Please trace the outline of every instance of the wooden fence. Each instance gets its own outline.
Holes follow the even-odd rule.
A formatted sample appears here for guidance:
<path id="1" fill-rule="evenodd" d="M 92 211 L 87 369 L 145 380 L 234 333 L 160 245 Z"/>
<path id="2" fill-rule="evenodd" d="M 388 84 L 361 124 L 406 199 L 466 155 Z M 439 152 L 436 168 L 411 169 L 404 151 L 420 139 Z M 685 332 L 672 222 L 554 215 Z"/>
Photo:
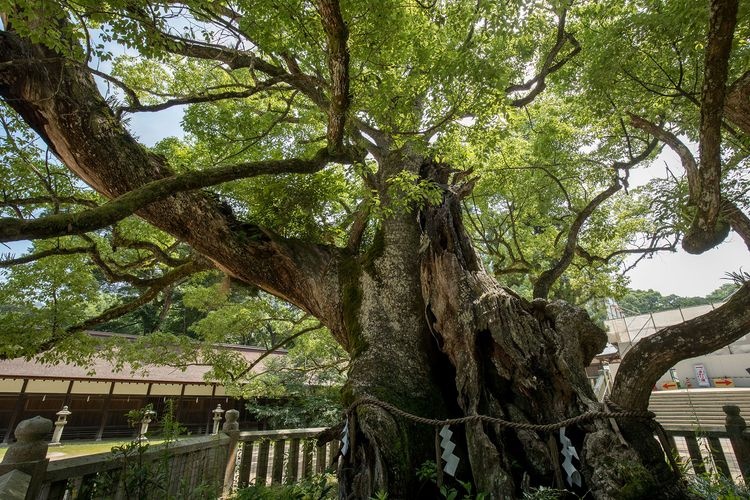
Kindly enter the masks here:
<path id="1" fill-rule="evenodd" d="M 702 474 L 706 472 L 715 472 L 732 479 L 736 483 L 750 484 L 750 436 L 745 421 L 741 416 L 739 407 L 732 405 L 726 405 L 722 407 L 726 415 L 726 423 L 724 427 L 716 427 L 704 428 L 698 427 L 666 428 L 672 449 L 678 454 L 688 473 Z"/>
<path id="2" fill-rule="evenodd" d="M 49 461 L 42 458 L 36 461 L 0 464 L 0 475 L 21 472 L 25 480 L 28 500 L 53 500 L 110 498 L 119 499 L 217 498 L 250 483 L 293 483 L 317 473 L 322 473 L 337 462 L 340 442 L 332 441 L 321 447 L 316 447 L 314 437 L 324 428 L 240 432 L 234 431 L 196 438 L 187 438 L 164 445 L 150 446 L 146 448 L 133 446 L 127 455 L 107 453 Z"/>
<path id="3" fill-rule="evenodd" d="M 0 467 L 0 476 L 9 473 L 18 484 L 25 483 L 26 500 L 39 500 L 156 498 L 163 500 L 170 498 L 218 498 L 249 484 L 293 483 L 336 466 L 339 455 L 340 442 L 332 441 L 318 448 L 314 438 L 323 428 L 305 429 L 242 432 L 230 431 L 210 436 L 183 439 L 166 445 L 151 446 L 146 449 L 134 447 L 126 457 L 109 453 L 51 461 L 45 458 L 47 446 L 33 450 L 37 458 L 26 455 L 31 439 L 19 436 L 20 452 L 13 453 L 13 444 Z M 705 429 L 696 428 L 666 429 L 672 446 L 682 458 L 687 472 L 715 471 L 738 482 L 750 483 L 750 436 L 737 406 L 727 405 L 722 408 L 726 414 L 726 427 Z M 7 460 L 10 455 L 20 460 Z"/>

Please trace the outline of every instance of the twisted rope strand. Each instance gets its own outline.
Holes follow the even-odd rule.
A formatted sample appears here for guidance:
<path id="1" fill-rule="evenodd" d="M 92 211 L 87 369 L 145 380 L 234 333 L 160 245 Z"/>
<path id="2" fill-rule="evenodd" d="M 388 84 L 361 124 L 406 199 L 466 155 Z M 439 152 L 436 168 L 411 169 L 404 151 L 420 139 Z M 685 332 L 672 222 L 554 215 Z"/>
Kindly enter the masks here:
<path id="1" fill-rule="evenodd" d="M 490 416 L 477 414 L 457 418 L 443 419 L 434 419 L 423 417 L 409 413 L 391 404 L 372 397 L 362 397 L 351 404 L 347 410 L 347 415 L 351 414 L 359 406 L 373 406 L 382 408 L 392 414 L 417 423 L 434 426 L 463 424 L 471 422 L 486 422 L 517 430 L 528 430 L 544 432 L 548 432 L 579 423 L 592 421 L 597 419 L 620 418 L 628 418 L 650 420 L 655 418 L 655 413 L 645 410 L 631 410 L 625 409 L 613 403 L 608 398 L 606 403 L 616 411 L 593 410 L 555 423 L 545 424 L 537 424 L 521 422 L 513 422 Z"/>

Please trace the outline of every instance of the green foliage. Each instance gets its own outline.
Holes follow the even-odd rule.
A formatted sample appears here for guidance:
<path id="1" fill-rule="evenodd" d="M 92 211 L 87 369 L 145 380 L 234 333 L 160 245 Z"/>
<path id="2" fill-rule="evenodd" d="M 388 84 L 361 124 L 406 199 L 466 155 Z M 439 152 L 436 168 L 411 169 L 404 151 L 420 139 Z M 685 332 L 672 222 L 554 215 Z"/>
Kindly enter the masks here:
<path id="1" fill-rule="evenodd" d="M 730 478 L 725 477 L 719 474 L 709 472 L 700 475 L 688 476 L 689 491 L 700 498 L 707 500 L 737 500 L 750 498 L 750 489 L 746 486 L 737 484 Z"/>
<path id="2" fill-rule="evenodd" d="M 684 297 L 673 294 L 665 296 L 659 292 L 652 290 L 630 290 L 623 296 L 617 300 L 618 304 L 622 307 L 627 314 L 643 314 L 699 305 L 705 305 L 724 301 L 735 291 L 739 289 L 739 285 L 732 283 L 727 283 L 710 293 L 704 297 Z"/>
<path id="3" fill-rule="evenodd" d="M 189 488 L 185 480 L 180 484 L 175 495 L 169 493 L 169 480 L 174 477 L 170 452 L 170 448 L 185 430 L 175 418 L 173 400 L 167 400 L 164 414 L 161 419 L 163 441 L 160 452 L 155 455 L 151 453 L 147 454 L 152 446 L 147 442 L 139 439 L 111 448 L 112 460 L 118 463 L 118 467 L 111 472 L 98 474 L 94 481 L 90 483 L 86 482 L 83 490 L 78 493 L 82 497 L 110 498 L 117 494 L 124 494 L 126 498 L 142 500 L 165 499 L 183 499 L 196 500 L 216 496 L 217 485 L 205 483 Z M 143 408 L 129 411 L 126 415 L 131 426 L 138 426 L 143 419 L 148 416 L 156 417 L 151 404 Z"/>
<path id="4" fill-rule="evenodd" d="M 232 500 L 320 500 L 337 498 L 337 486 L 335 477 L 329 474 L 323 475 L 316 475 L 309 478 L 305 478 L 298 483 L 289 485 L 274 485 L 254 484 L 238 490 L 232 498 Z"/>
<path id="5" fill-rule="evenodd" d="M 440 485 L 438 490 L 441 497 L 447 500 L 484 500 L 488 498 L 487 494 L 483 492 L 473 493 L 474 485 L 469 481 L 463 481 L 456 479 L 455 483 L 460 486 L 461 490 L 446 484 Z M 423 483 L 430 483 L 437 484 L 437 464 L 433 461 L 426 461 L 420 465 L 416 472 L 417 478 Z M 449 480 L 448 476 L 444 476 L 444 480 Z"/>

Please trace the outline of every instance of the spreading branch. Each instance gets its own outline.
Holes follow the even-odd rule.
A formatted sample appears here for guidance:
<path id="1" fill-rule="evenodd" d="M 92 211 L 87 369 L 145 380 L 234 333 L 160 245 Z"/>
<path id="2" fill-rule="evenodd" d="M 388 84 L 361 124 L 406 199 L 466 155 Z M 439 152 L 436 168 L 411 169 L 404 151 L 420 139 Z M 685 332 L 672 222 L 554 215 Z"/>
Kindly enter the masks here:
<path id="1" fill-rule="evenodd" d="M 599 206 L 623 188 L 623 181 L 616 179 L 613 184 L 593 198 L 576 216 L 568 232 L 566 243 L 562 256 L 552 267 L 542 272 L 534 284 L 533 298 L 547 298 L 552 286 L 571 264 L 576 254 L 580 232 L 584 225 L 591 215 Z M 638 155 L 632 156 L 626 161 L 617 161 L 611 167 L 616 171 L 623 170 L 627 171 L 647 158 L 656 148 L 658 142 L 655 138 Z M 630 138 L 626 132 L 626 137 Z"/>
<path id="2" fill-rule="evenodd" d="M 300 337 L 305 334 L 321 329 L 324 326 L 318 322 L 317 324 L 300 330 L 284 338 L 269 348 L 256 359 L 245 367 L 242 371 L 237 374 L 230 374 L 230 377 L 233 382 L 238 380 L 249 372 L 259 364 L 262 360 L 288 344 L 295 339 Z"/>
<path id="3" fill-rule="evenodd" d="M 533 78 L 521 84 L 511 85 L 505 89 L 506 94 L 510 94 L 525 91 L 529 91 L 525 96 L 511 101 L 511 104 L 515 107 L 522 107 L 527 105 L 533 101 L 546 87 L 546 78 L 551 74 L 559 70 L 582 50 L 579 43 L 573 35 L 565 31 L 565 27 L 567 14 L 567 7 L 562 10 L 559 18 L 555 44 L 545 58 L 543 65 L 538 74 Z M 573 47 L 571 51 L 557 61 L 556 60 L 560 52 L 566 44 L 566 42 L 571 44 Z"/>
<path id="4" fill-rule="evenodd" d="M 350 103 L 349 90 L 349 54 L 347 45 L 348 29 L 343 19 L 338 0 L 317 0 L 316 4 L 327 38 L 328 65 L 331 78 L 331 97 L 328 112 L 328 125 L 327 136 L 329 149 L 333 152 L 339 151 L 342 146 L 342 141 L 345 129 L 346 115 Z"/>
<path id="5" fill-rule="evenodd" d="M 153 181 L 139 188 L 135 189 L 100 206 L 87 211 L 58 214 L 29 220 L 12 218 L 0 218 L 0 242 L 47 238 L 57 236 L 80 234 L 109 226 L 135 213 L 146 206 L 179 192 L 190 191 L 234 180 L 262 175 L 292 173 L 314 173 L 323 168 L 329 160 L 333 159 L 326 150 L 322 150 L 311 159 L 272 160 L 237 164 L 208 170 L 191 172 Z"/>
<path id="6" fill-rule="evenodd" d="M 690 228 L 683 239 L 683 246 L 689 253 L 701 253 L 713 247 L 725 238 L 726 232 L 719 222 L 721 203 L 721 132 L 730 54 L 737 14 L 738 0 L 712 0 L 702 88 L 701 97 L 701 116 L 699 133 L 700 167 L 699 171 L 700 183 L 700 190 L 695 197 L 697 212 Z"/>
<path id="7" fill-rule="evenodd" d="M 700 174 L 703 164 L 699 167 L 698 163 L 690 150 L 676 135 L 660 126 L 653 123 L 640 116 L 630 114 L 631 125 L 648 133 L 667 145 L 677 154 L 685 171 L 688 180 L 689 198 L 689 203 L 697 205 L 700 198 L 703 186 L 703 178 Z M 750 250 L 750 220 L 734 202 L 725 198 L 720 198 L 720 215 L 728 221 L 729 225 L 743 240 Z M 683 240 L 683 248 L 691 253 L 693 241 L 687 240 L 687 235 Z M 723 240 L 725 236 L 718 240 L 714 245 Z"/>
<path id="8" fill-rule="evenodd" d="M 86 320 L 74 326 L 68 328 L 67 333 L 71 333 L 90 329 L 98 325 L 117 318 L 134 311 L 144 305 L 156 299 L 159 293 L 192 275 L 212 268 L 210 262 L 202 258 L 197 258 L 188 263 L 171 270 L 158 279 L 155 279 L 145 291 L 135 299 L 122 305 L 111 307 L 95 317 Z M 59 342 L 59 338 L 54 340 Z"/>
<path id="9" fill-rule="evenodd" d="M 534 298 L 547 298 L 551 287 L 570 265 L 576 253 L 577 244 L 580 232 L 583 226 L 593 212 L 605 201 L 617 192 L 622 189 L 622 185 L 618 182 L 614 182 L 609 188 L 600 193 L 589 202 L 585 208 L 578 213 L 569 230 L 565 248 L 561 257 L 552 267 L 541 273 L 534 284 L 533 295 Z"/>
<path id="10" fill-rule="evenodd" d="M 612 392 L 612 399 L 624 407 L 634 409 L 646 409 L 652 388 L 659 378 L 679 361 L 710 353 L 733 342 L 750 331 L 750 283 L 745 283 L 726 303 L 712 311 L 691 320 L 661 329 L 657 333 L 638 342 L 628 351 L 619 368 Z"/>
<path id="11" fill-rule="evenodd" d="M 30 263 L 52 256 L 67 255 L 72 255 L 88 253 L 93 248 L 90 246 L 84 246 L 80 247 L 60 248 L 54 248 L 29 254 L 24 256 L 2 260 L 0 260 L 0 268 L 10 267 Z"/>

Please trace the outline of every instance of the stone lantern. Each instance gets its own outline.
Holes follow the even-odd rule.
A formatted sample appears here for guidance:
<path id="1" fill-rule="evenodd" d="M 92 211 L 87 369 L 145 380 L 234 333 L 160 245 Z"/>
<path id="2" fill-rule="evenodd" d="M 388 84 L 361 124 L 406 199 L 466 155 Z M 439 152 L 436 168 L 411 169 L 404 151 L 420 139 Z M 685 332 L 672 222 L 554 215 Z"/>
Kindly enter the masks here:
<path id="1" fill-rule="evenodd" d="M 212 435 L 217 435 L 219 430 L 220 423 L 222 419 L 222 416 L 225 410 L 224 411 L 219 403 L 216 409 L 212 410 L 213 416 L 213 428 Z"/>
<path id="2" fill-rule="evenodd" d="M 145 434 L 147 433 L 149 425 L 156 416 L 157 415 L 155 411 L 149 409 L 144 412 L 143 417 L 141 421 L 141 425 L 137 441 L 140 442 L 149 441 Z"/>
<path id="3" fill-rule="evenodd" d="M 50 446 L 57 446 L 61 445 L 60 441 L 64 426 L 67 424 L 67 419 L 73 413 L 68 410 L 68 406 L 63 406 L 62 410 L 56 413 L 57 417 L 57 420 L 54 424 L 55 428 L 53 433 L 52 440 L 50 443 Z"/>

